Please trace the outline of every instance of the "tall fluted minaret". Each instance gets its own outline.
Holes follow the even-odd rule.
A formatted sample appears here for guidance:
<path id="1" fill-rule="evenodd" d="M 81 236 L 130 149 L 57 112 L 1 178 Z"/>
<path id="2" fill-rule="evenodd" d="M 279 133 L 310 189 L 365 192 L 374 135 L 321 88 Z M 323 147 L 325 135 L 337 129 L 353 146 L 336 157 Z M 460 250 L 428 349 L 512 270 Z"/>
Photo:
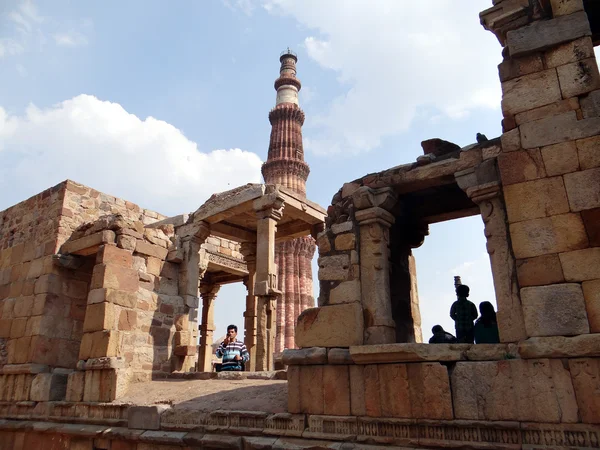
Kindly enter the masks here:
<path id="1" fill-rule="evenodd" d="M 298 104 L 298 94 L 301 88 L 301 83 L 296 77 L 296 67 L 297 57 L 289 48 L 280 55 L 280 75 L 275 82 L 274 86 L 277 92 L 276 105 L 269 113 L 269 120 L 272 126 L 267 160 L 262 167 L 262 173 L 266 183 L 280 185 L 293 191 L 302 196 L 306 196 L 306 182 L 310 169 L 304 158 L 301 129 L 305 116 Z M 275 352 L 280 352 L 287 348 L 294 348 L 295 325 L 297 317 L 306 309 L 314 306 L 312 274 L 311 262 L 316 248 L 314 240 L 309 236 L 278 244 L 276 248 L 276 263 L 279 269 L 279 289 L 283 292 L 277 303 L 277 322 Z"/>

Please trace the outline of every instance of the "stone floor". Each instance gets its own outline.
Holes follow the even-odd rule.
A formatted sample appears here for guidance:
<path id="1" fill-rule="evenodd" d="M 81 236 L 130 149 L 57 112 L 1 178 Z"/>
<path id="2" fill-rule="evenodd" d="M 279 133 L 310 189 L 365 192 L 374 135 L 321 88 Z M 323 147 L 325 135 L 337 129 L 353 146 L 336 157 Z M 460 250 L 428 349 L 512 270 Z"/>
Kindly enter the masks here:
<path id="1" fill-rule="evenodd" d="M 163 380 L 132 384 L 125 396 L 114 403 L 125 403 L 139 405 L 162 404 L 168 404 L 175 408 L 193 409 L 198 411 L 231 410 L 260 411 L 268 413 L 278 413 L 287 411 L 287 382 L 283 380 L 245 379 L 217 379 L 197 380 Z"/>

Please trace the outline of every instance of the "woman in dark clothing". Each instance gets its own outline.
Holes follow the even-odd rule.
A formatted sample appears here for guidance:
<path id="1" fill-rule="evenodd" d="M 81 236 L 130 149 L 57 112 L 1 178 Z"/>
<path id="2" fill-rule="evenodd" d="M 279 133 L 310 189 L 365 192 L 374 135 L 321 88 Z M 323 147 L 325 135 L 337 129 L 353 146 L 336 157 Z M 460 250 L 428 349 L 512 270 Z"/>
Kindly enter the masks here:
<path id="1" fill-rule="evenodd" d="M 493 306 L 490 302 L 485 301 L 479 304 L 480 318 L 475 322 L 474 329 L 475 344 L 480 344 L 484 343 L 491 344 L 500 342 L 497 322 L 496 317 L 496 313 Z"/>

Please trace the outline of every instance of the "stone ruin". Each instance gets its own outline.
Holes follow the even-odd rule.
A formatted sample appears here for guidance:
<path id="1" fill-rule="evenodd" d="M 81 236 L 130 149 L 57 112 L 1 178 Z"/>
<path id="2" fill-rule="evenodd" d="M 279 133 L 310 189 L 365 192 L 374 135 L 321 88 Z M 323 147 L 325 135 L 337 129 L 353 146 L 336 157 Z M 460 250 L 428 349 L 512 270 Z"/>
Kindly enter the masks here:
<path id="1" fill-rule="evenodd" d="M 51 448 L 119 449 L 230 448 L 234 449 L 351 448 L 600 449 L 600 76 L 592 47 L 600 42 L 600 7 L 591 0 L 494 0 L 493 6 L 480 14 L 482 25 L 496 35 L 504 50 L 499 72 L 502 89 L 503 134 L 498 138 L 461 148 L 442 141 L 425 141 L 423 154 L 415 163 L 399 166 L 346 183 L 334 197 L 321 231 L 318 207 L 279 186 L 250 186 L 232 193 L 234 203 L 201 209 L 196 218 L 167 219 L 124 202 L 88 201 L 94 192 L 68 181 L 15 207 L 11 227 L 37 228 L 35 239 L 26 233 L 18 243 L 3 232 L 0 282 L 3 343 L 0 395 L 0 449 Z M 256 340 L 255 364 L 271 364 L 274 297 L 278 295 L 273 262 L 279 206 L 288 201 L 296 225 L 280 226 L 290 238 L 311 232 L 317 240 L 320 292 L 317 307 L 306 310 L 298 317 L 294 349 L 285 350 L 281 361 L 287 368 L 288 407 L 285 413 L 215 410 L 201 414 L 164 405 L 139 406 L 108 402 L 119 395 L 120 382 L 193 367 L 189 311 L 199 305 L 190 291 L 180 291 L 202 266 L 192 259 L 208 252 L 208 234 L 219 228 L 219 215 L 258 212 L 247 243 L 264 236 L 253 259 L 230 225 L 220 228 L 206 271 L 216 278 L 230 276 L 222 263 L 224 254 L 240 262 L 239 273 L 256 263 L 252 296 L 258 296 L 256 318 L 262 330 Z M 500 344 L 422 344 L 413 249 L 424 243 L 430 223 L 479 214 L 483 219 L 498 308 Z M 171 291 L 146 298 L 136 296 L 137 324 L 128 314 L 131 288 L 146 283 Z M 172 333 L 164 350 L 147 345 L 147 335 L 166 333 Z M 106 219 L 72 205 L 86 204 L 114 214 Z M 252 201 L 238 209 L 247 193 Z M 176 318 L 171 325 L 165 317 L 171 312 Z M 145 313 L 154 319 L 141 323 Z"/>

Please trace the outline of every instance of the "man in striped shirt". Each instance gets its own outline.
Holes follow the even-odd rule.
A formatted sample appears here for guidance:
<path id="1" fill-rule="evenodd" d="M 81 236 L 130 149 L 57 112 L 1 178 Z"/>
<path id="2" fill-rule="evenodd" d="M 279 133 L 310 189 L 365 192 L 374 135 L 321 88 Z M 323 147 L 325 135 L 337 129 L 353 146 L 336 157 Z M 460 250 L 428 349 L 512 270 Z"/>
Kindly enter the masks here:
<path id="1" fill-rule="evenodd" d="M 242 363 L 248 362 L 249 358 L 249 354 L 244 343 L 236 339 L 237 333 L 237 325 L 229 325 L 227 328 L 227 336 L 216 351 L 216 356 L 222 359 L 221 371 L 242 371 Z"/>

